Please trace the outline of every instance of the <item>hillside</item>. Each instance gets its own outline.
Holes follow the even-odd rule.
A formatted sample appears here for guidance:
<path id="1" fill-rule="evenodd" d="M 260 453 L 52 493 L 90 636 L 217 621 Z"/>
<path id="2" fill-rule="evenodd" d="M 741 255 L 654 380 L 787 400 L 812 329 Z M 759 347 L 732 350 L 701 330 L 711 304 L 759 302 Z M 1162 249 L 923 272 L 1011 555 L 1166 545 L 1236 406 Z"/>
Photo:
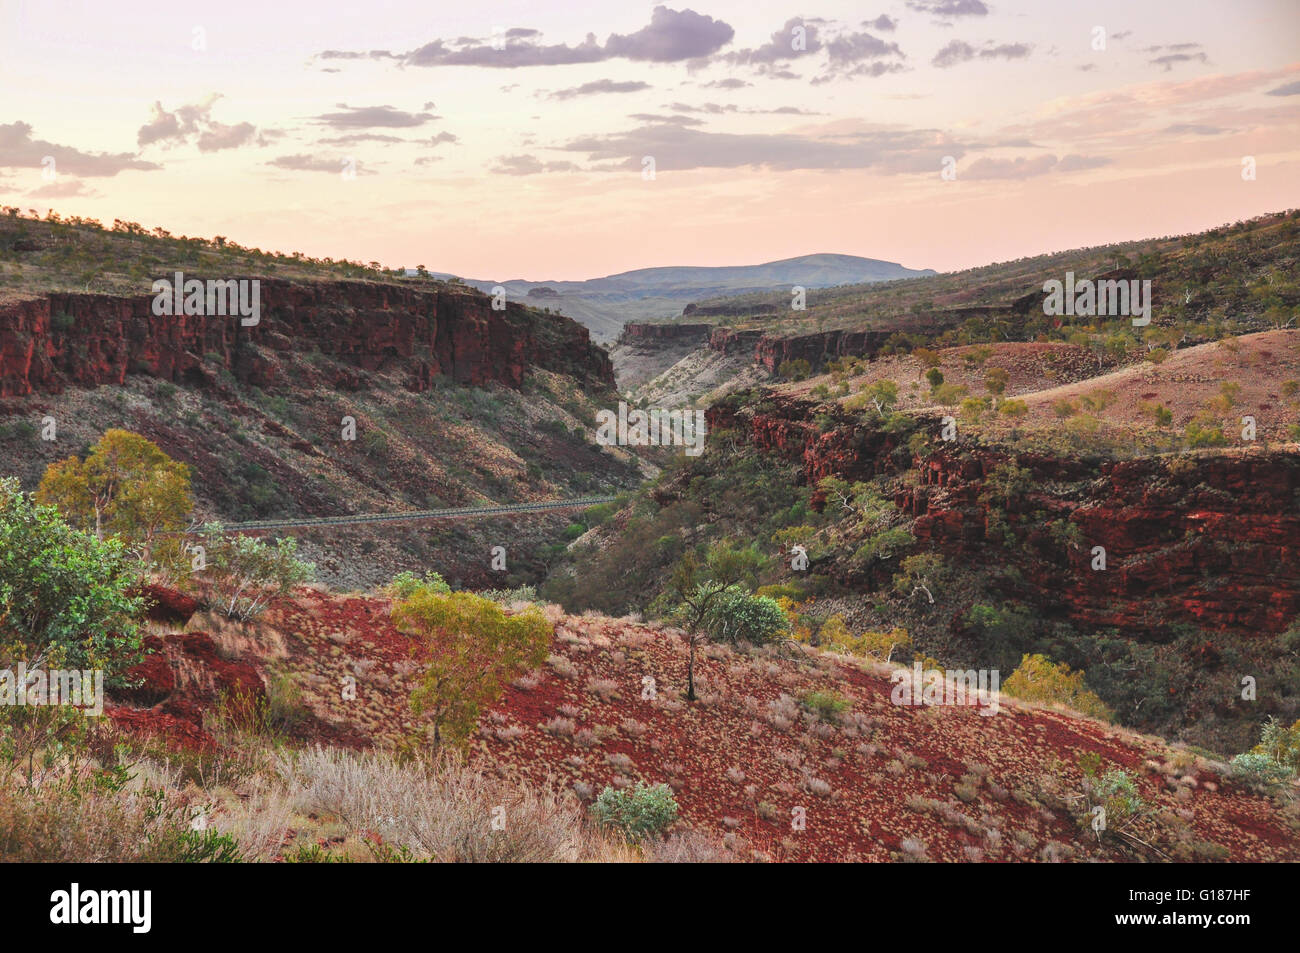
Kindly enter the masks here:
<path id="1" fill-rule="evenodd" d="M 910 269 L 896 263 L 840 254 L 813 254 L 755 265 L 706 267 L 663 267 L 640 269 L 583 281 L 548 280 L 544 281 L 465 279 L 470 285 L 486 292 L 498 285 L 505 288 L 508 298 L 550 308 L 584 323 L 599 342 L 613 341 L 627 321 L 672 318 L 692 301 L 716 296 L 780 290 L 788 297 L 791 287 L 798 285 L 809 289 L 897 280 L 936 274 L 930 269 Z M 438 273 L 435 277 L 448 278 L 453 276 Z"/>
<path id="2" fill-rule="evenodd" d="M 305 277 L 260 277 L 261 320 L 247 328 L 235 317 L 153 314 L 148 293 L 126 295 L 15 290 L 0 308 L 0 455 L 4 471 L 32 490 L 48 464 L 84 451 L 112 427 L 138 432 L 192 469 L 197 519 L 230 522 L 276 517 L 337 515 L 574 497 L 630 488 L 655 468 L 618 448 L 603 450 L 592 443 L 588 424 L 613 395 L 612 365 L 581 325 L 514 304 L 495 312 L 486 297 L 460 285 Z M 475 523 L 415 524 L 385 531 L 359 528 L 307 531 L 302 542 L 325 580 L 346 588 L 373 584 L 434 557 L 448 567 L 448 577 L 481 585 L 539 581 L 575 515 L 553 513 Z M 98 249 L 106 243 L 123 255 L 151 238 L 11 220 L 6 224 Z M 43 250 L 10 249 L 30 284 L 55 273 Z M 507 574 L 488 572 L 488 550 L 506 540 L 512 543 Z M 46 417 L 56 422 L 56 440 L 41 439 Z M 179 249 L 176 240 L 156 239 L 161 249 Z"/>
<path id="3" fill-rule="evenodd" d="M 1300 212 L 1286 211 L 1198 233 L 1060 252 L 907 281 L 811 291 L 804 311 L 792 310 L 789 292 L 727 296 L 694 302 L 684 310 L 683 323 L 714 326 L 700 346 L 757 364 L 769 374 L 792 370 L 805 361 L 814 372 L 845 356 L 869 359 L 922 346 L 933 348 L 1022 341 L 1075 343 L 1108 358 L 1140 359 L 1149 350 L 1179 348 L 1225 336 L 1295 326 L 1300 297 Z M 1067 271 L 1082 279 L 1150 280 L 1152 300 L 1151 325 L 1135 329 L 1128 318 L 1045 315 L 1043 283 L 1066 280 Z M 673 349 L 673 364 L 686 356 L 675 339 L 641 334 L 632 326 L 623 341 L 636 345 L 642 359 L 663 348 Z M 687 382 L 679 389 L 706 394 L 716 381 Z"/>
<path id="4" fill-rule="evenodd" d="M 491 775 L 524 782 L 587 805 L 599 789 L 640 781 L 669 784 L 682 808 L 679 824 L 712 842 L 711 859 L 808 861 L 1207 860 L 1300 860 L 1295 815 L 1221 775 L 1224 766 L 1148 738 L 1067 713 L 1000 699 L 996 715 L 962 708 L 892 705 L 890 668 L 805 650 L 710 647 L 699 662 L 700 702 L 682 702 L 686 648 L 680 632 L 660 625 L 594 615 L 566 616 L 551 606 L 546 613 L 555 628 L 551 657 L 543 667 L 518 679 L 482 718 L 470 759 Z M 161 669 L 135 696 L 154 702 L 150 710 L 127 706 L 110 712 L 118 723 L 138 735 L 160 730 L 190 744 L 208 744 L 193 707 L 217 686 L 288 678 L 302 693 L 295 739 L 361 748 L 398 739 L 414 726 L 406 699 L 414 671 L 408 638 L 390 624 L 387 599 L 302 591 L 280 601 L 255 625 L 239 626 L 203 613 L 172 624 L 191 634 L 165 638 L 186 677 L 169 682 Z M 1133 831 L 1136 841 L 1097 841 L 1077 809 L 1084 757 L 1132 773 L 1150 813 Z M 283 843 L 284 854 L 328 831 L 328 850 L 346 853 L 362 832 L 303 817 Z M 221 800 L 212 821 L 221 830 L 253 826 L 240 818 L 262 802 L 260 794 L 244 804 L 238 785 Z M 815 716 L 799 702 L 813 690 L 838 692 L 851 705 L 836 716 Z M 358 678 L 357 700 L 341 699 L 334 687 L 347 675 Z M 389 840 L 407 823 L 394 817 L 374 832 Z M 806 822 L 801 830 L 790 821 L 800 810 Z M 213 652 L 232 663 L 204 662 Z"/>

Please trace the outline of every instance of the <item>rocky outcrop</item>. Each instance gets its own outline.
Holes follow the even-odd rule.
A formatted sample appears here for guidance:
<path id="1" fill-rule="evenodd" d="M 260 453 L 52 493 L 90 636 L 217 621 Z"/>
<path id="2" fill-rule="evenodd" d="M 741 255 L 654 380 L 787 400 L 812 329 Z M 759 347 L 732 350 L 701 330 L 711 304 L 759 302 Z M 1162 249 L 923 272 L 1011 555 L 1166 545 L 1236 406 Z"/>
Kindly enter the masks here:
<path id="1" fill-rule="evenodd" d="M 152 296 L 126 298 L 89 294 L 53 294 L 0 308 L 0 397 L 59 392 L 66 388 L 122 383 L 128 373 L 147 374 L 174 382 L 202 382 L 220 368 L 246 384 L 272 389 L 288 382 L 290 358 L 319 352 L 337 364 L 331 385 L 350 390 L 365 386 L 366 372 L 398 373 L 410 390 L 425 391 L 439 375 L 475 387 L 494 382 L 518 389 L 531 366 L 570 375 L 589 388 L 613 388 L 613 367 L 606 352 L 592 344 L 587 330 L 572 320 L 508 303 L 505 311 L 493 311 L 489 298 L 471 291 L 429 291 L 378 283 L 347 281 L 297 283 L 265 278 L 261 280 L 261 321 L 246 328 L 237 317 L 152 314 Z"/>
<path id="2" fill-rule="evenodd" d="M 932 441 L 923 457 L 913 452 L 903 437 L 845 419 L 825 431 L 812 423 L 816 410 L 807 402 L 769 396 L 747 408 L 733 401 L 716 404 L 708 413 L 709 430 L 735 430 L 760 450 L 802 464 L 804 479 L 812 486 L 833 474 L 854 481 L 916 469 L 920 480 L 897 483 L 895 503 L 909 517 L 920 548 L 969 564 L 1017 565 L 1023 578 L 1021 597 L 1090 628 L 1118 627 L 1136 636 L 1158 637 L 1177 621 L 1236 636 L 1276 635 L 1300 614 L 1300 455 L 1292 450 L 1255 450 L 1090 463 L 1072 458 L 1018 454 L 999 447 L 972 448 Z M 1008 464 L 1023 470 L 1024 491 L 1002 498 L 989 477 Z M 1093 570 L 1094 546 L 1106 549 L 1106 570 Z"/>

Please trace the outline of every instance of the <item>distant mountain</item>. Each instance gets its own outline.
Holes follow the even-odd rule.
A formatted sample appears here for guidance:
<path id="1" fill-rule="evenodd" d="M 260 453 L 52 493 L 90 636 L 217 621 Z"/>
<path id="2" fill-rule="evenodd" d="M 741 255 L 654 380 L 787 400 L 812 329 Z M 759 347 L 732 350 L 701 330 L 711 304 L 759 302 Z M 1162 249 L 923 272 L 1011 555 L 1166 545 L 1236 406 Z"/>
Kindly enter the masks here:
<path id="1" fill-rule="evenodd" d="M 498 285 L 505 287 L 507 298 L 539 307 L 549 307 L 586 325 L 599 342 L 613 341 L 627 321 L 673 317 L 692 301 L 721 295 L 786 290 L 796 285 L 817 288 L 935 275 L 931 269 L 910 269 L 896 263 L 841 254 L 814 254 L 756 265 L 715 267 L 675 266 L 640 269 L 586 281 L 547 281 L 463 279 L 466 283 L 485 292 Z M 435 273 L 435 277 L 447 278 L 451 275 Z"/>

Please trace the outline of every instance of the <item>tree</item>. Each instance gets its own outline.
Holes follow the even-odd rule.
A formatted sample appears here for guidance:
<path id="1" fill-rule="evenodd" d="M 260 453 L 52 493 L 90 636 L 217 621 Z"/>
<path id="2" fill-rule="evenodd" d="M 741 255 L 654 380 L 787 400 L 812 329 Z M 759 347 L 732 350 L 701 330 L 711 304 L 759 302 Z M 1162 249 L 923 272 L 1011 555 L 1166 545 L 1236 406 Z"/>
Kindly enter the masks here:
<path id="1" fill-rule="evenodd" d="M 508 682 L 543 663 L 548 654 L 554 630 L 537 607 L 516 615 L 507 615 L 495 601 L 467 592 L 441 592 L 436 585 L 417 586 L 408 597 L 395 604 L 391 613 L 395 625 L 418 638 L 417 652 L 426 653 L 429 659 L 411 698 L 412 710 L 426 718 L 433 730 L 433 744 L 436 749 L 444 740 L 459 748 L 469 739 L 482 709 L 499 698 Z"/>
<path id="2" fill-rule="evenodd" d="M 985 377 L 985 385 L 989 393 L 996 398 L 1003 395 L 1009 381 L 1009 373 L 1005 368 L 995 367 L 987 371 Z"/>
<path id="3" fill-rule="evenodd" d="M 138 546 L 145 563 L 152 562 L 159 535 L 184 529 L 193 507 L 189 466 L 171 459 L 147 438 L 124 430 L 109 429 L 82 462 L 76 455 L 49 465 L 36 493 L 38 503 L 56 506 L 70 523 L 103 539 L 106 534 L 121 537 L 128 545 Z"/>
<path id="4" fill-rule="evenodd" d="M 133 562 L 120 540 L 102 540 L 69 526 L 53 506 L 34 505 L 15 479 L 0 479 L 0 632 L 7 651 L 30 653 L 29 659 L 56 654 L 71 668 L 105 668 L 110 682 L 140 657 L 140 639 L 133 619 L 143 609 L 143 599 L 135 594 L 140 582 Z"/>
<path id="5" fill-rule="evenodd" d="M 684 554 L 673 574 L 671 590 L 679 602 L 678 615 L 684 623 L 688 645 L 688 678 L 687 701 L 696 701 L 693 672 L 697 645 L 708 640 L 710 633 L 706 621 L 715 604 L 747 594 L 739 582 L 754 577 L 762 562 L 762 557 L 751 549 L 737 549 L 720 542 L 709 549 L 702 563 L 692 550 Z"/>
<path id="6" fill-rule="evenodd" d="M 872 383 L 864 392 L 875 407 L 879 416 L 884 417 L 897 402 L 898 398 L 898 387 L 892 380 L 879 380 Z"/>
<path id="7" fill-rule="evenodd" d="M 932 391 L 936 389 L 944 383 L 945 379 L 944 374 L 936 367 L 932 367 L 925 372 L 925 378 L 931 387 Z"/>
<path id="8" fill-rule="evenodd" d="M 314 574 L 314 565 L 297 559 L 297 540 L 291 537 L 282 538 L 271 544 L 254 537 L 235 534 L 226 536 L 220 523 L 209 523 L 202 530 L 208 538 L 206 577 L 211 586 L 215 603 L 228 617 L 246 621 L 260 614 L 274 596 L 287 593 L 293 586 L 310 580 Z"/>

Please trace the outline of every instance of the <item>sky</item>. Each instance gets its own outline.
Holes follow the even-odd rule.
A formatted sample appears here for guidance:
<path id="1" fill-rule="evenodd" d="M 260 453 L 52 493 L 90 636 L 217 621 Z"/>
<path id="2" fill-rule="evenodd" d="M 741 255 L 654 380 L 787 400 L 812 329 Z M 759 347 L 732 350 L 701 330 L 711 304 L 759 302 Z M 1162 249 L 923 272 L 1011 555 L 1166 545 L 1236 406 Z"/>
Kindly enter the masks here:
<path id="1" fill-rule="evenodd" d="M 1085 3 L 1050 0 L 812 0 L 691 0 L 674 4 L 577 0 L 358 3 L 0 0 L 0 204 L 229 239 L 260 248 L 448 272 L 476 279 L 574 280 L 663 265 L 740 265 L 821 252 L 858 255 L 946 271 L 1075 247 L 1192 231 L 1300 205 L 1300 0 L 1091 0 Z"/>

